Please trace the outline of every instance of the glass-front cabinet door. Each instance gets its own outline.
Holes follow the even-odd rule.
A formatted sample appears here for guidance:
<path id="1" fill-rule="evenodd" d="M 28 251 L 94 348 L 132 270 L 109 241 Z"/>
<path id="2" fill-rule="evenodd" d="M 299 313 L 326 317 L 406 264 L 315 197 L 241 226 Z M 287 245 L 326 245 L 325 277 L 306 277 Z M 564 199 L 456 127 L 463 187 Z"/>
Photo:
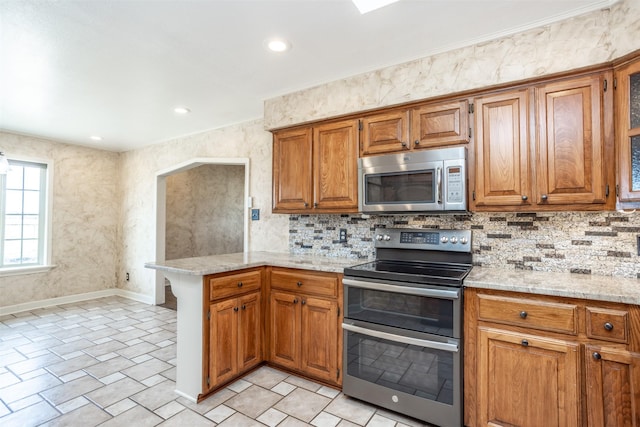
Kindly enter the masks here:
<path id="1" fill-rule="evenodd" d="M 640 51 L 638 51 L 634 58 L 626 62 L 616 69 L 616 136 L 618 145 L 619 167 L 618 186 L 620 207 L 640 207 Z"/>

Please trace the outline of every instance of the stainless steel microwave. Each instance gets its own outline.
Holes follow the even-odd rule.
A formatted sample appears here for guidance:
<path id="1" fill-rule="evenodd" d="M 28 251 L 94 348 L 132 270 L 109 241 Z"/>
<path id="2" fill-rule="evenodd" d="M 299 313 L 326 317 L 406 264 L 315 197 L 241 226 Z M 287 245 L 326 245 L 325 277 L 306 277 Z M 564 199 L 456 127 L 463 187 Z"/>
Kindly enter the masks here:
<path id="1" fill-rule="evenodd" d="M 424 150 L 360 158 L 358 162 L 359 211 L 363 213 L 404 213 L 427 212 L 467 212 L 467 149 L 463 147 Z"/>

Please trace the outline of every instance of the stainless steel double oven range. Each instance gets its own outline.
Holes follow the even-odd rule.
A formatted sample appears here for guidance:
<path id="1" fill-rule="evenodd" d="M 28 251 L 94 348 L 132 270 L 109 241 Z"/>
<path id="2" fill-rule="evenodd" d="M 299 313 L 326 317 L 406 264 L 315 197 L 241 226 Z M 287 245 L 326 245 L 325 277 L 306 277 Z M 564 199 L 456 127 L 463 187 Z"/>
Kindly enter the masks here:
<path id="1" fill-rule="evenodd" d="M 376 261 L 346 268 L 344 272 L 344 312 L 343 331 L 344 335 L 343 392 L 348 395 L 442 427 L 458 427 L 462 425 L 462 349 L 463 281 L 472 267 L 471 230 L 389 229 L 377 229 L 375 233 Z"/>

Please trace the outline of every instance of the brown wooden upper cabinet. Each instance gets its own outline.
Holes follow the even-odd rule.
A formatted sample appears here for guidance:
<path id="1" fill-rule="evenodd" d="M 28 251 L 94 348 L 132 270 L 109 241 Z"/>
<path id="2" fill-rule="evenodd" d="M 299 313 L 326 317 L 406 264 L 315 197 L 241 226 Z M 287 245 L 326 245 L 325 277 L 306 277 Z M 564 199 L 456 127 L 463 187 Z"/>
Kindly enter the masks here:
<path id="1" fill-rule="evenodd" d="M 512 91 L 486 95 L 475 98 L 475 184 L 472 205 L 479 211 L 504 210 L 601 210 L 614 208 L 614 197 L 608 197 L 614 174 L 613 161 L 612 90 L 607 91 L 606 85 L 612 76 L 609 71 L 579 77 L 549 82 Z"/>
<path id="2" fill-rule="evenodd" d="M 362 120 L 362 134 L 360 152 L 361 157 L 418 149 L 465 143 L 469 143 L 468 108 L 468 100 L 463 100 L 432 103 L 410 108 L 404 108 L 366 116 Z"/>
<path id="3" fill-rule="evenodd" d="M 358 121 L 354 119 L 274 132 L 273 149 L 273 213 L 337 213 L 358 212 L 357 176 L 358 134 Z"/>
<path id="4" fill-rule="evenodd" d="M 619 166 L 618 181 L 618 194 L 620 207 L 640 208 L 640 52 L 636 52 L 634 57 L 617 67 L 615 71 L 616 87 L 616 99 L 615 103 L 616 113 L 616 134 Z"/>

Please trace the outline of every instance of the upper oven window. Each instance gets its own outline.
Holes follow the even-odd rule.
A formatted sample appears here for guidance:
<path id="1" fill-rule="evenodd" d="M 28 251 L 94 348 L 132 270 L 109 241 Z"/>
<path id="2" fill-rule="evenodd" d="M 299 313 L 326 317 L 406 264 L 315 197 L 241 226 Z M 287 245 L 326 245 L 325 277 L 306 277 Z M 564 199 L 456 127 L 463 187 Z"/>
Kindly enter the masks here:
<path id="1" fill-rule="evenodd" d="M 388 173 L 370 174 L 364 175 L 365 197 L 365 204 L 372 204 L 435 203 L 435 177 L 435 170 L 421 170 L 419 171 L 395 172 Z"/>
<path id="2" fill-rule="evenodd" d="M 369 289 L 350 286 L 345 286 L 345 292 L 346 308 L 345 317 L 356 320 L 420 332 L 449 337 L 455 337 L 459 334 L 454 333 L 454 307 L 460 301 L 454 300 Z"/>

